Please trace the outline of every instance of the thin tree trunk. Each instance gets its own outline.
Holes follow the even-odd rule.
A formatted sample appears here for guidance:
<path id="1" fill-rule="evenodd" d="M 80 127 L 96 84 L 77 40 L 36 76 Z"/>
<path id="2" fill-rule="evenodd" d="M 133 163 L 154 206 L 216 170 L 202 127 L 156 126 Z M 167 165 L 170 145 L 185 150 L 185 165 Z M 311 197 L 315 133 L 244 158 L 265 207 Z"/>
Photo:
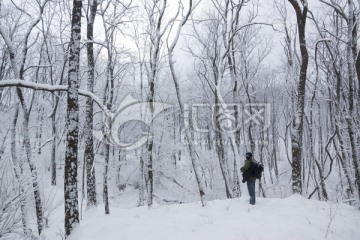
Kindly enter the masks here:
<path id="1" fill-rule="evenodd" d="M 220 109 L 221 107 L 217 105 L 218 103 L 218 98 L 216 93 L 215 100 L 216 105 L 215 114 L 214 112 L 215 117 L 214 121 L 216 125 L 217 130 L 215 134 L 216 150 L 219 159 L 219 163 L 221 171 L 224 181 L 226 194 L 227 198 L 231 198 L 233 197 L 230 184 L 229 181 L 228 171 L 228 167 L 227 162 L 225 157 L 223 141 L 222 134 L 220 131 L 221 127 L 220 125 L 219 118 L 221 116 Z"/>
<path id="2" fill-rule="evenodd" d="M 29 132 L 29 117 L 30 111 L 28 110 L 22 90 L 17 86 L 16 90 L 19 100 L 23 110 L 23 143 L 25 150 L 27 160 L 30 168 L 32 179 L 33 190 L 35 202 L 35 209 L 37 218 L 38 232 L 40 236 L 43 228 L 43 215 L 41 197 L 38 185 L 37 172 L 36 167 L 32 161 L 32 155 L 30 139 Z M 0 34 L 2 35 L 5 42 L 8 47 L 10 58 L 11 63 L 15 78 L 23 80 L 24 78 L 24 66 L 28 48 L 27 43 L 28 38 L 32 28 L 40 21 L 40 17 L 31 25 L 30 29 L 25 37 L 24 43 L 24 47 L 22 53 L 22 63 L 18 72 L 17 64 L 15 60 L 15 52 L 12 45 L 11 41 L 4 31 L 0 25 Z M 39 13 L 42 14 L 42 9 Z"/>
<path id="3" fill-rule="evenodd" d="M 168 54 L 168 60 L 172 77 L 175 87 L 176 95 L 178 102 L 180 110 L 180 115 L 182 120 L 184 120 L 187 114 L 185 111 L 183 103 L 181 98 L 179 85 L 175 70 L 173 58 L 173 51 L 178 41 L 180 35 L 181 29 L 184 26 L 188 19 L 192 10 L 192 0 L 189 0 L 189 9 L 187 13 L 182 20 L 180 24 L 175 37 L 172 43 L 168 48 L 169 53 Z M 207 206 L 205 191 L 204 193 L 204 188 L 203 184 L 201 180 L 200 168 L 197 154 L 196 153 L 193 144 L 190 143 L 190 139 L 191 139 L 189 130 L 186 125 L 184 131 L 185 135 L 185 139 L 183 139 L 187 142 L 186 146 L 187 145 L 195 176 L 196 181 L 202 206 Z M 181 151 L 179 151 L 179 161 L 181 156 Z"/>
<path id="4" fill-rule="evenodd" d="M 36 166 L 33 162 L 31 158 L 32 155 L 31 148 L 28 125 L 29 125 L 29 115 L 24 113 L 26 112 L 24 110 L 23 132 L 24 140 L 24 144 L 27 158 L 31 173 L 33 189 L 35 202 L 35 206 L 37 219 L 38 231 L 39 235 L 40 235 L 43 229 L 44 225 L 44 218 L 43 213 L 41 196 L 38 181 L 38 176 Z"/>
<path id="5" fill-rule="evenodd" d="M 56 117 L 55 110 L 51 116 L 52 129 L 53 139 L 51 149 L 51 184 L 52 186 L 56 186 Z"/>
<path id="6" fill-rule="evenodd" d="M 23 171 L 21 163 L 19 163 L 16 152 L 16 128 L 18 117 L 19 111 L 19 107 L 17 102 L 15 109 L 14 117 L 10 131 L 11 137 L 11 154 L 13 162 L 14 168 L 14 173 L 17 180 L 20 184 L 21 179 L 21 175 Z M 26 212 L 26 208 L 25 201 L 22 201 L 20 206 L 21 210 L 21 216 L 22 226 L 24 234 L 28 233 L 27 232 Z M 21 185 L 20 188 L 20 195 L 25 198 L 24 193 L 24 189 Z"/>
<path id="7" fill-rule="evenodd" d="M 110 146 L 109 144 L 105 144 L 105 154 L 104 152 L 105 160 L 104 178 L 103 183 L 103 197 L 105 210 L 105 214 L 110 214 L 109 206 L 108 193 L 108 169 L 110 150 Z"/>
<path id="8" fill-rule="evenodd" d="M 139 206 L 143 206 L 144 204 L 144 180 L 144 173 L 145 175 L 144 168 L 144 162 L 143 151 L 143 147 L 141 148 L 140 157 L 140 162 L 139 179 Z"/>
<path id="9" fill-rule="evenodd" d="M 111 110 L 114 94 L 114 68 L 111 49 L 110 46 L 109 42 L 107 39 L 108 47 L 107 45 L 108 50 L 108 54 L 107 75 L 107 81 L 109 82 L 108 89 L 108 93 L 106 98 L 107 104 L 106 103 L 107 109 Z M 104 178 L 103 185 L 103 196 L 105 208 L 105 214 L 110 214 L 109 206 L 108 193 L 108 171 L 109 167 L 110 151 L 110 142 L 106 142 L 105 145 L 105 167 L 103 177 Z M 110 36 L 108 37 L 112 37 L 114 36 Z"/>

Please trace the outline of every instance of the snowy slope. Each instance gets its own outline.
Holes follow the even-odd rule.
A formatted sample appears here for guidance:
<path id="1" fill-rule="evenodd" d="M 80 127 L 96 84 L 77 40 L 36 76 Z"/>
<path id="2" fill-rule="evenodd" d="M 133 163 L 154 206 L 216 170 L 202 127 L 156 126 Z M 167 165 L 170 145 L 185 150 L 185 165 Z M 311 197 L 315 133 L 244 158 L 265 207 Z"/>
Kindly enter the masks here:
<path id="1" fill-rule="evenodd" d="M 79 227 L 70 238 L 70 240 L 158 240 L 213 240 L 269 239 L 283 240 L 317 240 L 322 239 L 355 240 L 360 239 L 360 212 L 345 204 L 339 204 L 309 200 L 297 195 L 283 199 L 258 198 L 255 206 L 248 205 L 246 198 L 210 201 L 207 207 L 202 208 L 199 203 L 181 204 L 162 206 L 155 206 L 149 210 L 145 207 L 133 208 L 111 208 L 111 215 L 104 216 L 103 206 L 85 212 Z"/>

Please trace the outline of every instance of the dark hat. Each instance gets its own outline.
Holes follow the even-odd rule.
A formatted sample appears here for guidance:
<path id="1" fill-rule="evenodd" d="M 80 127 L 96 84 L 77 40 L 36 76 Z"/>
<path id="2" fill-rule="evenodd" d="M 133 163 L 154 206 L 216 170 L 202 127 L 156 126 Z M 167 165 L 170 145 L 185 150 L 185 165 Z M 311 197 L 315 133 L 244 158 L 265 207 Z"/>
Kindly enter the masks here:
<path id="1" fill-rule="evenodd" d="M 246 159 L 251 159 L 252 157 L 252 153 L 251 152 L 247 152 L 245 156 L 246 156 Z"/>

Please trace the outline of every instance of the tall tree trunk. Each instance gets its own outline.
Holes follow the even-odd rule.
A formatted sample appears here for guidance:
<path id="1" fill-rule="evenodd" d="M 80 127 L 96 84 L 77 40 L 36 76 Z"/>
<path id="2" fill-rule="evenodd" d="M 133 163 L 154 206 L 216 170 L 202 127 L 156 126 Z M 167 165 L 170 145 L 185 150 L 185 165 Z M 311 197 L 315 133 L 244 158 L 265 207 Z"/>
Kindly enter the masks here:
<path id="1" fill-rule="evenodd" d="M 353 124 L 354 110 L 354 74 L 353 49 L 356 39 L 353 39 L 354 17 L 353 19 L 354 13 L 354 6 L 352 0 L 348 0 L 349 9 L 348 20 L 348 33 L 347 54 L 348 76 L 348 84 L 349 88 L 348 99 L 348 113 L 346 117 L 347 127 L 350 143 L 351 149 L 351 153 L 352 161 L 355 173 L 355 185 L 359 199 L 360 195 L 360 172 L 359 161 L 357 157 L 357 147 Z"/>
<path id="2" fill-rule="evenodd" d="M 305 33 L 306 20 L 307 16 L 308 9 L 307 2 L 303 0 L 303 8 L 302 10 L 297 0 L 288 0 L 293 7 L 296 13 L 297 19 L 298 30 L 301 58 L 300 74 L 299 81 L 297 85 L 297 92 L 294 113 L 293 120 L 293 124 L 291 140 L 292 144 L 292 187 L 293 193 L 302 193 L 302 146 L 303 126 L 304 116 L 305 96 L 306 82 L 308 63 L 308 53 L 306 44 Z"/>
<path id="3" fill-rule="evenodd" d="M 179 26 L 175 37 L 170 46 L 168 44 L 168 60 L 170 68 L 173 81 L 175 86 L 175 90 L 180 110 L 181 120 L 185 120 L 186 115 L 188 115 L 184 109 L 184 106 L 181 97 L 180 93 L 180 89 L 177 76 L 175 70 L 174 62 L 172 56 L 173 58 L 173 52 L 178 41 L 182 27 L 184 26 L 188 19 L 191 13 L 192 9 L 192 0 L 189 0 L 189 9 L 188 11 L 181 21 Z M 187 141 L 187 145 L 193 169 L 195 174 L 195 178 L 197 183 L 200 199 L 203 207 L 207 205 L 205 191 L 204 193 L 204 188 L 203 184 L 201 180 L 200 168 L 198 158 L 194 148 L 194 145 L 190 143 L 190 134 L 189 130 L 186 125 L 184 130 L 185 136 L 185 141 Z M 179 152 L 179 161 L 181 156 L 181 149 Z"/>
<path id="4" fill-rule="evenodd" d="M 154 28 L 154 39 L 152 43 L 150 54 L 151 58 L 150 59 L 150 69 L 148 86 L 149 90 L 147 100 L 150 109 L 151 119 L 153 119 L 154 108 L 155 84 L 158 72 L 158 65 L 160 53 L 160 49 L 161 39 L 164 33 L 160 33 L 161 28 L 164 14 L 165 10 L 167 6 L 167 0 L 163 0 L 163 4 L 159 10 L 158 17 L 155 21 L 156 26 L 151 26 L 156 28 Z M 150 127 L 149 135 L 147 143 L 147 188 L 148 192 L 147 196 L 148 206 L 151 207 L 153 203 L 154 176 L 153 165 L 153 148 L 154 142 L 152 136 L 154 132 L 153 126 L 151 122 Z M 151 15 L 152 22 L 154 20 Z M 158 4 L 155 1 L 154 4 Z"/>
<path id="5" fill-rule="evenodd" d="M 107 109 L 111 110 L 112 106 L 114 91 L 114 67 L 112 59 L 112 54 L 111 49 L 109 43 L 108 46 L 108 57 L 107 74 L 108 88 L 107 105 L 106 103 Z M 103 186 L 103 195 L 105 210 L 105 214 L 110 214 L 109 206 L 108 193 L 108 168 L 110 156 L 110 141 L 105 143 L 105 167 L 103 177 L 104 177 Z"/>
<path id="6" fill-rule="evenodd" d="M 240 129 L 239 129 L 234 133 L 235 137 L 235 142 L 232 146 L 232 150 L 234 151 L 234 166 L 233 177 L 234 175 L 233 182 L 233 188 L 234 196 L 236 197 L 240 197 L 241 195 L 240 182 L 240 178 L 238 172 L 237 160 L 239 160 L 240 159 L 236 159 L 237 155 L 235 152 L 236 150 L 239 154 L 240 135 Z M 230 74 L 232 81 L 234 85 L 232 90 L 233 104 L 238 104 L 239 99 L 238 96 L 238 83 L 236 70 L 235 65 L 235 59 L 234 48 L 233 43 L 231 47 L 232 50 L 228 57 L 229 66 Z M 235 126 L 237 127 L 240 119 L 237 117 L 239 112 L 238 106 L 234 105 L 235 122 Z"/>
<path id="7" fill-rule="evenodd" d="M 65 232 L 66 236 L 69 236 L 79 222 L 78 190 L 77 181 L 78 155 L 78 140 L 79 118 L 79 112 L 78 93 L 79 85 L 78 81 L 79 77 L 79 64 L 80 50 L 81 26 L 82 0 L 73 0 L 73 5 L 71 27 L 71 33 L 70 46 L 69 61 L 68 80 L 67 109 L 67 127 L 65 159 L 64 178 L 64 192 L 65 214 Z"/>
<path id="8" fill-rule="evenodd" d="M 94 142 L 92 130 L 93 128 L 93 103 L 92 99 L 88 98 L 86 102 L 85 125 L 84 133 L 85 137 L 85 158 L 86 170 L 87 192 L 87 207 L 97 206 L 96 189 L 95 167 L 94 165 Z M 94 56 L 93 49 L 94 51 L 93 42 L 93 35 L 94 23 L 98 4 L 96 0 L 89 1 L 90 7 L 90 14 L 87 18 L 87 41 L 88 39 L 87 48 L 88 67 L 87 72 L 88 76 L 87 89 L 89 92 L 93 92 L 94 88 L 94 73 L 95 69 Z"/>

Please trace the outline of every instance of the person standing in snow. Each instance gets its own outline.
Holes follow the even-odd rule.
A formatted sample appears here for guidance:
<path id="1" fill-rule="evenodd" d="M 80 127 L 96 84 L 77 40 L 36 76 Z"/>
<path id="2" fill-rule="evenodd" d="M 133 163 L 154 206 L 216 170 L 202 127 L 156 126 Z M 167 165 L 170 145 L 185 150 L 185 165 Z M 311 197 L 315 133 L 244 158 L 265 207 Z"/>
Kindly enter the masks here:
<path id="1" fill-rule="evenodd" d="M 247 186 L 250 197 L 250 204 L 255 205 L 255 200 L 256 202 L 255 195 L 255 187 L 256 177 L 252 176 L 251 173 L 250 168 L 253 160 L 252 156 L 254 155 L 250 152 L 247 152 L 245 156 L 246 158 L 245 163 L 244 161 L 244 166 L 240 169 L 243 174 L 243 178 L 242 182 L 244 183 L 247 182 Z"/>

